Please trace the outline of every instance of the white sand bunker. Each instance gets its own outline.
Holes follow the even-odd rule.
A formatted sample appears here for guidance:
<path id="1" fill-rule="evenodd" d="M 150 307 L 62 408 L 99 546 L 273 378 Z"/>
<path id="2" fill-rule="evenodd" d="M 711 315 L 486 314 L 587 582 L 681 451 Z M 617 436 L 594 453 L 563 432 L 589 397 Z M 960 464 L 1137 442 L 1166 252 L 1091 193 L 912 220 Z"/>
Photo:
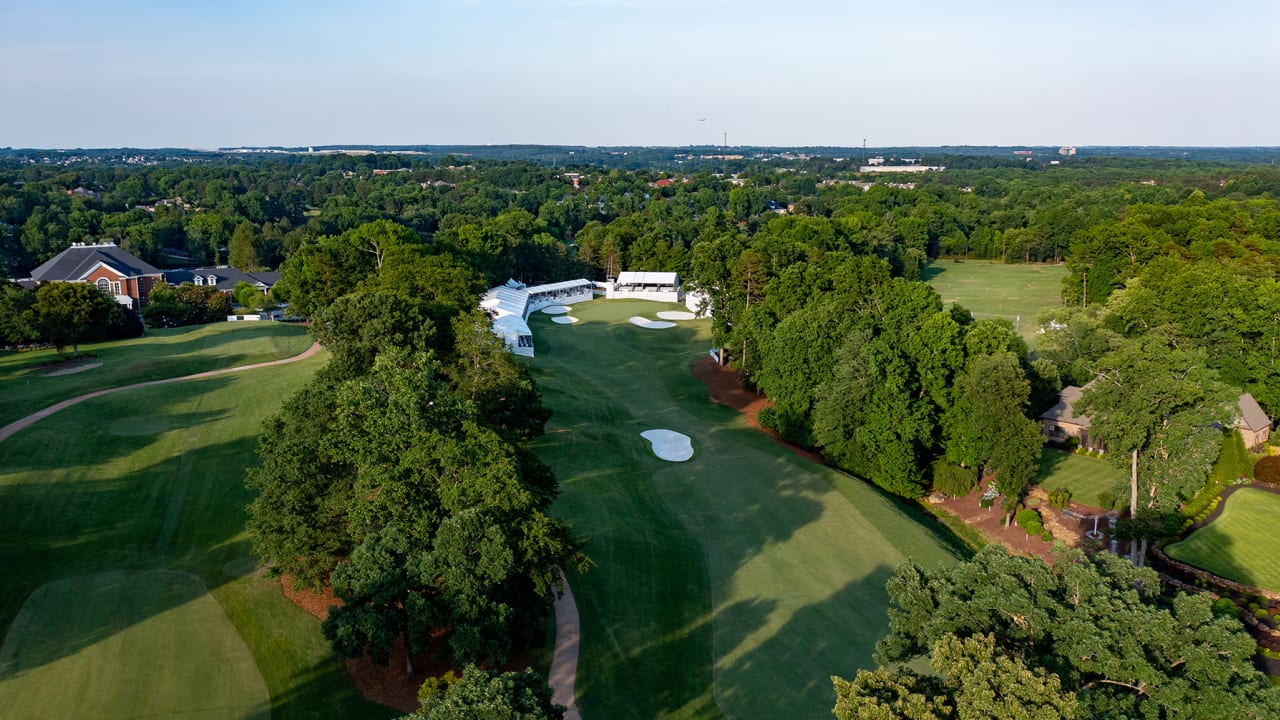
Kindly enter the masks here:
<path id="1" fill-rule="evenodd" d="M 66 368 L 45 373 L 45 377 L 52 377 L 69 375 L 87 371 L 102 366 L 103 362 L 94 362 L 90 363 Z"/>
<path id="2" fill-rule="evenodd" d="M 660 311 L 656 313 L 656 316 L 664 320 L 670 320 L 674 321 L 683 320 L 692 320 L 696 317 L 693 313 L 684 311 Z"/>
<path id="3" fill-rule="evenodd" d="M 649 441 L 655 455 L 662 459 L 674 462 L 683 462 L 689 460 L 693 455 L 693 450 L 689 436 L 668 429 L 654 429 L 641 432 L 641 437 Z"/>
<path id="4" fill-rule="evenodd" d="M 572 308 L 568 306 L 558 305 L 552 305 L 542 308 L 541 310 L 544 314 L 557 315 L 568 313 Z"/>
<path id="5" fill-rule="evenodd" d="M 629 318 L 629 322 L 638 326 L 649 329 L 662 329 L 674 327 L 676 323 L 664 321 L 655 321 L 639 316 L 633 316 Z"/>
<path id="6" fill-rule="evenodd" d="M 571 316 L 563 315 L 561 316 L 553 317 L 552 322 L 559 324 L 573 324 L 579 322 L 578 318 L 573 317 Z"/>

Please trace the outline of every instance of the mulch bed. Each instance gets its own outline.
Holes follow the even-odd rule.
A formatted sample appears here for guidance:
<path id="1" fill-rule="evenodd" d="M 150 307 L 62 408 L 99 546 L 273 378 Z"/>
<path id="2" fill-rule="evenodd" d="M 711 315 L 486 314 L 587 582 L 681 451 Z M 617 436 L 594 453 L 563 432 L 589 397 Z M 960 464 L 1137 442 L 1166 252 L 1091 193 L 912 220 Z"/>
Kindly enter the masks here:
<path id="1" fill-rule="evenodd" d="M 762 431 L 772 437 L 795 454 L 820 464 L 827 464 L 825 458 L 820 454 L 801 447 L 782 439 L 776 431 L 762 428 L 758 421 L 758 412 L 769 405 L 769 401 L 762 393 L 747 389 L 733 368 L 720 365 L 709 356 L 703 356 L 693 365 L 692 374 L 707 387 L 710 400 L 734 409 L 743 415 L 748 426 Z"/>
<path id="2" fill-rule="evenodd" d="M 355 659 L 345 658 L 344 664 L 355 688 L 368 700 L 391 707 L 406 713 L 417 711 L 421 707 L 416 693 L 427 678 L 439 676 L 449 670 L 462 671 L 452 665 L 434 658 L 433 653 L 443 641 L 442 635 L 433 639 L 431 650 L 425 653 L 415 653 L 412 657 L 414 673 L 406 677 L 405 649 L 403 638 L 398 639 L 385 667 L 377 665 L 367 656 Z M 293 587 L 290 576 L 286 575 L 281 578 L 282 591 L 285 597 L 320 620 L 327 618 L 330 608 L 342 604 L 327 584 L 320 592 Z M 500 672 L 519 671 L 532 666 L 533 660 L 530 651 L 516 655 L 496 670 Z"/>

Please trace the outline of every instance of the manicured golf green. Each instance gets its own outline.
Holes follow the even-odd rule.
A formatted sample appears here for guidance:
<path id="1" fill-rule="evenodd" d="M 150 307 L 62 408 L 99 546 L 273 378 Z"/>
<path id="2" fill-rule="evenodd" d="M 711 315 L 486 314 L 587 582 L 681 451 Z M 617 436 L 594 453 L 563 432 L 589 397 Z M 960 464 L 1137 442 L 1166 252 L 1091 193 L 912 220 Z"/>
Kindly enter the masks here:
<path id="1" fill-rule="evenodd" d="M 52 376 L 47 374 L 58 369 L 38 366 L 58 356 L 54 350 L 0 353 L 0 421 L 1 426 L 62 400 L 95 390 L 290 357 L 304 351 L 311 343 L 306 327 L 287 323 L 253 322 L 223 323 L 148 331 L 142 338 L 82 345 L 81 352 L 96 354 L 101 366 L 71 374 Z"/>
<path id="2" fill-rule="evenodd" d="M 24 708 L 31 718 L 136 718 L 145 707 L 147 715 L 243 718 L 270 718 L 268 690 L 247 647 L 200 579 L 188 573 L 152 570 L 99 573 L 48 583 L 32 594 L 15 620 L 0 650 L 0 708 Z"/>
<path id="3" fill-rule="evenodd" d="M 681 321 L 673 328 L 655 331 L 628 324 L 626 318 L 676 307 L 645 301 L 595 301 L 574 306 L 575 325 L 557 325 L 538 313 L 530 319 L 538 356 L 530 363 L 553 416 L 536 449 L 555 468 L 563 487 L 555 511 L 573 523 L 596 567 L 570 579 L 583 621 L 582 652 L 576 684 L 585 718 L 828 718 L 835 700 L 829 678 L 873 666 L 874 643 L 887 631 L 885 583 L 896 566 L 909 558 L 929 567 L 954 561 L 957 551 L 934 534 L 934 522 L 881 495 L 868 485 L 802 459 L 745 423 L 737 412 L 708 402 L 706 389 L 689 371 L 709 346 L 709 320 Z M 658 460 L 640 432 L 665 428 L 691 436 L 695 455 L 685 463 Z"/>
<path id="4" fill-rule="evenodd" d="M 1040 459 L 1036 483 L 1047 490 L 1065 488 L 1071 491 L 1072 501 L 1099 508 L 1098 493 L 1109 492 L 1124 496 L 1123 490 L 1128 477 L 1105 459 L 1078 455 L 1045 446 Z"/>
<path id="5" fill-rule="evenodd" d="M 939 293 L 945 305 L 959 303 L 977 319 L 1004 318 L 1015 324 L 1024 338 L 1033 346 L 1036 328 L 1033 319 L 1040 312 L 1060 306 L 1062 281 L 1066 274 L 1065 265 L 1000 264 L 982 260 L 956 261 L 940 258 L 921 270 L 921 277 Z"/>
<path id="6" fill-rule="evenodd" d="M 1269 590 L 1280 591 L 1280 538 L 1276 531 L 1276 520 L 1280 515 L 1280 496 L 1260 489 L 1244 488 L 1231 495 L 1225 502 L 1222 513 L 1218 518 L 1181 541 L 1167 546 L 1165 550 L 1171 557 L 1207 570 L 1222 577 Z"/>
<path id="7" fill-rule="evenodd" d="M 73 405 L 0 442 L 0 563 L 6 581 L 0 590 L 0 630 L 6 634 L 0 678 L 0 703 L 5 717 L 111 717 L 118 704 L 134 703 L 127 717 L 182 716 L 201 717 L 390 717 L 397 713 L 361 700 L 320 634 L 317 620 L 282 597 L 277 581 L 258 575 L 243 524 L 249 495 L 243 483 L 245 467 L 253 463 L 259 424 L 325 362 L 324 353 L 299 363 L 122 392 Z M 168 361 L 186 371 L 293 354 L 307 344 L 301 334 L 295 347 L 279 348 L 279 331 L 246 328 L 257 340 L 227 352 L 211 338 L 188 338 L 215 357 Z M 218 329 L 224 342 L 242 343 L 241 328 Z M 159 689 L 186 687 L 186 695 L 146 691 L 151 682 Z M 224 675 L 210 676 L 207 662 L 228 664 Z M 53 687 L 56 679 L 62 689 L 28 693 L 28 687 Z M 175 653 L 194 656 L 187 662 L 173 661 Z M 105 582 L 114 577 L 128 577 L 128 583 Z M 242 662 L 247 651 L 254 669 Z"/>

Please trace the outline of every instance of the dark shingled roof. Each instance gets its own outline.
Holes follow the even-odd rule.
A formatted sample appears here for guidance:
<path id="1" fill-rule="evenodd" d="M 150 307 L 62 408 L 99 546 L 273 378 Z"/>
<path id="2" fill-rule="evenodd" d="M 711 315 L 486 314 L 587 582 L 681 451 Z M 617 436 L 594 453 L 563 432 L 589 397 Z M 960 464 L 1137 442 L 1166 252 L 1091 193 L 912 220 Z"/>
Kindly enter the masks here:
<path id="1" fill-rule="evenodd" d="M 275 271 L 268 271 L 252 273 L 245 272 L 230 266 L 215 266 L 165 271 L 165 278 L 168 283 L 176 285 L 186 282 L 193 282 L 196 276 L 203 278 L 203 285 L 208 287 L 208 278 L 212 275 L 215 279 L 215 287 L 222 291 L 232 291 L 239 282 L 245 282 L 251 285 L 262 285 L 269 289 L 279 280 L 280 273 Z"/>
<path id="2" fill-rule="evenodd" d="M 1083 389 L 1077 386 L 1068 386 L 1059 393 L 1059 401 L 1052 407 L 1040 415 L 1041 419 L 1053 420 L 1061 423 L 1072 424 L 1085 428 L 1090 427 L 1090 419 L 1086 416 L 1077 417 L 1074 413 L 1074 405 L 1082 397 Z"/>
<path id="3" fill-rule="evenodd" d="M 1271 422 L 1254 398 L 1250 393 L 1245 393 L 1240 396 L 1238 403 L 1240 415 L 1236 425 L 1252 431 L 1258 431 L 1270 427 Z"/>
<path id="4" fill-rule="evenodd" d="M 31 278 L 39 282 L 66 281 L 78 281 L 100 262 L 127 277 L 162 274 L 160 270 L 113 244 L 102 244 L 98 245 L 74 245 L 31 271 Z"/>

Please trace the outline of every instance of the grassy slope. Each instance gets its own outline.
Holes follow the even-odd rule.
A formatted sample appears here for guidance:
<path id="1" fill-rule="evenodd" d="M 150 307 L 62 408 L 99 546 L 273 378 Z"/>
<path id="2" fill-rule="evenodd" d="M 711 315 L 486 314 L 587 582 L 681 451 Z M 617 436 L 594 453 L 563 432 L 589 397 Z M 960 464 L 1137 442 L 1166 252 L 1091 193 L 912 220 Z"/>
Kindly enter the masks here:
<path id="1" fill-rule="evenodd" d="M 1280 496 L 1265 491 L 1246 488 L 1238 491 L 1227 499 L 1221 516 L 1182 541 L 1167 546 L 1166 551 L 1171 557 L 1208 570 L 1220 576 L 1258 587 L 1280 591 L 1280 543 L 1276 531 L 1276 518 L 1280 516 Z"/>
<path id="2" fill-rule="evenodd" d="M 707 402 L 705 389 L 688 370 L 709 344 L 707 322 L 682 323 L 672 330 L 647 330 L 624 323 L 631 314 L 653 315 L 663 304 L 599 300 L 577 306 L 572 314 L 584 322 L 571 326 L 554 325 L 541 315 L 531 318 L 539 357 L 532 363 L 546 402 L 556 412 L 538 449 L 560 476 L 564 493 L 556 508 L 587 538 L 587 550 L 597 567 L 572 581 L 584 625 L 578 685 L 585 717 L 828 718 L 834 699 L 828 677 L 870 666 L 874 642 L 887 630 L 885 582 L 895 566 L 909 557 L 930 567 L 954 557 L 917 519 L 864 484 L 800 459 L 759 432 L 746 427 L 737 413 Z M 650 428 L 669 428 L 692 436 L 696 456 L 684 464 L 655 459 L 639 433 Z"/>
<path id="3" fill-rule="evenodd" d="M 1065 265 L 1004 265 L 987 261 L 967 261 L 961 262 L 945 259 L 933 262 L 922 271 L 921 277 L 937 291 L 945 304 L 959 303 L 972 312 L 977 319 L 996 317 L 1003 318 L 1015 323 L 1028 343 L 1034 345 L 1035 329 L 1033 319 L 1039 312 L 1061 306 L 1061 283 L 1066 274 Z"/>
<path id="4" fill-rule="evenodd" d="M 1074 501 L 1090 506 L 1099 507 L 1098 494 L 1102 492 L 1112 492 L 1124 497 L 1123 489 L 1128 481 L 1127 476 L 1104 459 L 1082 456 L 1048 447 L 1044 447 L 1035 482 L 1048 490 L 1063 487 L 1070 490 Z"/>
<path id="5" fill-rule="evenodd" d="M 0 405 L 0 427 L 58 401 L 99 389 L 284 358 L 299 354 L 311 344 L 306 327 L 281 323 L 248 323 L 215 323 L 207 325 L 148 331 L 143 338 L 83 345 L 81 352 L 97 354 L 102 366 L 79 373 L 53 377 L 43 376 L 47 369 L 34 366 L 57 356 L 53 350 L 0 354 L 0 394 L 6 401 Z"/>
<path id="6" fill-rule="evenodd" d="M 156 716 L 185 716 L 269 719 L 269 694 L 251 653 L 200 579 L 188 573 L 153 570 L 82 575 L 44 585 L 32 595 L 15 621 L 0 652 L 0 707 L 31 718 L 136 718 L 141 711 Z"/>
<path id="7" fill-rule="evenodd" d="M 386 717 L 394 713 L 361 701 L 319 633 L 317 621 L 282 597 L 277 583 L 250 574 L 255 565 L 243 527 L 248 494 L 243 485 L 244 468 L 253 461 L 259 423 L 324 363 L 324 354 L 303 362 L 262 370 L 119 393 L 69 408 L 0 443 L 0 564 L 6 580 L 0 595 L 0 628 L 7 630 L 28 596 L 43 584 L 74 576 L 111 571 L 170 570 L 189 572 L 203 581 L 251 651 L 271 697 L 273 717 Z M 255 346 L 215 353 L 215 362 L 227 365 L 292 354 L 306 344 L 305 336 L 296 334 L 298 345 L 281 350 L 274 339 L 259 339 Z M 28 671 L 40 673 L 72 649 L 60 645 L 57 633 L 49 629 L 43 653 L 50 661 Z M 212 361 L 186 358 L 181 373 L 208 368 Z M 83 683 L 114 681 L 105 669 L 101 675 L 77 679 Z M 27 637 L 41 638 L 28 627 Z M 187 677 L 192 686 L 203 680 Z"/>

